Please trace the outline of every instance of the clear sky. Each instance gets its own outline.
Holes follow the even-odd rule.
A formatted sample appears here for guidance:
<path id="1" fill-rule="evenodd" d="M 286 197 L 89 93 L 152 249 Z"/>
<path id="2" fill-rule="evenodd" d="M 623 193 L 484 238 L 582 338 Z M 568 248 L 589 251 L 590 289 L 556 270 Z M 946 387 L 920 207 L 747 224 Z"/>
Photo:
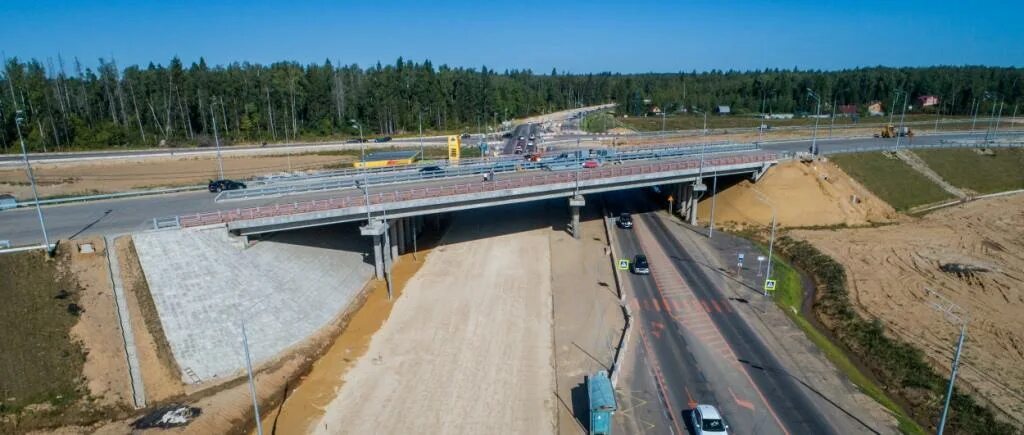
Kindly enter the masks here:
<path id="1" fill-rule="evenodd" d="M 482 64 L 494 69 L 529 68 L 546 74 L 553 68 L 570 72 L 662 72 L 771 68 L 832 69 L 880 65 L 895 66 L 964 65 L 1024 66 L 1024 1 L 775 1 L 771 2 L 648 0 L 590 1 L 313 1 L 168 1 L 0 0 L 0 48 L 8 57 L 35 58 L 78 57 L 87 66 L 96 66 L 98 57 L 115 58 L 122 67 L 130 64 L 165 63 L 176 54 L 187 65 L 202 56 L 212 65 L 240 61 L 267 63 L 275 61 L 321 62 L 327 58 L 347 64 L 393 63 L 398 57 L 479 68 Z"/>

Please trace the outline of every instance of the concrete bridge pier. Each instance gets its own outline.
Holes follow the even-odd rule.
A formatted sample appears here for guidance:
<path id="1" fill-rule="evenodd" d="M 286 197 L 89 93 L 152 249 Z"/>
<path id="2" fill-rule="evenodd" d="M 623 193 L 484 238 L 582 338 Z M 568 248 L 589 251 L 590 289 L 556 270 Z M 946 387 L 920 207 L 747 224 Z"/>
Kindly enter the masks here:
<path id="1" fill-rule="evenodd" d="M 571 211 L 571 228 L 573 237 L 579 240 L 580 234 L 579 228 L 580 224 L 580 209 L 585 206 L 585 198 L 581 195 L 575 195 L 569 199 L 569 204 Z"/>
<path id="2" fill-rule="evenodd" d="M 387 239 L 390 251 L 390 260 L 386 260 L 386 264 L 388 261 L 393 262 L 397 261 L 399 254 L 399 248 L 397 235 L 397 229 L 396 220 L 392 220 L 388 228 L 388 233 L 386 239 Z"/>
<path id="3" fill-rule="evenodd" d="M 397 234 L 397 238 L 396 242 L 398 246 L 398 254 L 403 254 L 407 253 L 406 238 L 407 240 L 407 218 L 398 218 L 400 219 L 395 219 L 394 223 L 396 227 Z"/>
<path id="4" fill-rule="evenodd" d="M 372 236 L 374 257 L 375 273 L 375 278 L 379 280 L 384 278 L 383 242 L 382 237 L 387 229 L 386 224 L 382 221 L 369 221 L 366 226 L 360 226 L 360 233 L 364 236 Z"/>

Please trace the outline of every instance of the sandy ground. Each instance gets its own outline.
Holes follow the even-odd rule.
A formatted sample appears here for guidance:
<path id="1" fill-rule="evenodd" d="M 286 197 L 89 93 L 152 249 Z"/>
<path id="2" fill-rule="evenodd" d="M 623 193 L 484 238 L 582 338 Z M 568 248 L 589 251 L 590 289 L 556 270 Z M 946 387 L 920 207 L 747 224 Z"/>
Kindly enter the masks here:
<path id="1" fill-rule="evenodd" d="M 33 164 L 33 170 L 38 182 L 40 196 L 45 197 L 116 192 L 148 188 L 205 184 L 208 180 L 219 178 L 216 158 L 191 156 L 186 158 L 165 158 L 98 160 L 69 163 Z M 224 157 L 223 161 L 226 178 L 241 179 L 288 170 L 289 166 L 296 171 L 322 168 L 327 165 L 353 161 L 351 157 L 331 155 L 309 155 L 299 155 Z M 0 193 L 9 193 L 20 199 L 31 199 L 31 190 L 24 168 L 20 166 L 5 166 L 0 171 Z"/>
<path id="2" fill-rule="evenodd" d="M 548 216 L 557 223 L 547 230 L 551 256 L 551 284 L 553 296 L 554 342 L 558 407 L 558 433 L 563 435 L 585 433 L 577 414 L 586 417 L 586 403 L 579 394 L 574 398 L 571 390 L 585 387 L 585 377 L 599 370 L 610 370 L 624 325 L 624 315 L 620 306 L 610 258 L 606 251 L 608 245 L 598 197 L 594 197 L 583 211 L 580 240 L 576 240 L 559 225 L 565 220 L 566 211 L 561 200 L 549 202 Z"/>
<path id="3" fill-rule="evenodd" d="M 846 266 L 852 299 L 859 310 L 870 318 L 877 317 L 885 323 L 887 331 L 917 345 L 925 351 L 940 372 L 947 374 L 958 330 L 928 305 L 925 287 L 940 292 L 967 311 L 970 319 L 960 378 L 1021 424 L 1024 420 L 1024 316 L 1024 233 L 1021 229 L 1024 222 L 1024 194 L 977 201 L 932 213 L 919 220 L 885 227 L 831 231 L 794 230 L 793 235 L 810 241 Z M 989 270 L 961 278 L 941 271 L 939 265 L 951 262 L 980 266 Z"/>
<path id="4" fill-rule="evenodd" d="M 809 164 L 790 162 L 781 164 L 767 172 L 756 184 L 746 180 L 726 189 L 720 184 L 720 192 L 715 201 L 715 222 L 718 227 L 740 227 L 751 224 L 762 226 L 771 225 L 772 209 L 760 199 L 755 189 L 765 196 L 776 208 L 778 226 L 788 227 L 846 225 L 862 225 L 875 222 L 888 222 L 899 218 L 898 214 L 888 205 L 846 174 L 836 165 L 827 161 L 819 161 Z M 708 197 L 699 202 L 697 219 L 701 222 L 708 222 L 713 201 Z"/>
<path id="5" fill-rule="evenodd" d="M 373 337 L 368 351 L 345 377 L 345 383 L 316 427 L 316 433 L 444 433 L 448 434 L 521 433 L 539 434 L 555 432 L 554 373 L 552 358 L 550 259 L 546 234 L 528 226 L 516 228 L 526 218 L 508 219 L 515 214 L 504 208 L 500 221 L 494 211 L 473 211 L 457 215 L 448 234 L 409 283 L 383 328 Z"/>
<path id="6" fill-rule="evenodd" d="M 186 390 L 180 381 L 175 363 L 161 331 L 155 330 L 160 324 L 140 265 L 129 235 L 115 239 L 115 245 L 120 263 L 121 277 L 126 294 L 129 314 L 132 324 L 147 403 L 159 403 L 184 394 Z M 157 340 L 164 340 L 159 346 Z"/>
<path id="7" fill-rule="evenodd" d="M 303 433 L 308 432 L 312 426 L 323 417 L 325 410 L 344 384 L 344 376 L 367 351 L 372 337 L 384 324 L 390 315 L 395 301 L 400 299 L 408 282 L 422 266 L 430 253 L 430 249 L 421 249 L 414 258 L 412 254 L 402 255 L 392 270 L 393 288 L 393 301 L 388 301 L 385 281 L 371 281 L 365 302 L 353 315 L 325 352 L 299 381 L 280 390 L 283 399 L 278 406 L 266 410 L 262 418 L 265 431 L 273 431 L 280 434 Z"/>
<path id="8" fill-rule="evenodd" d="M 82 342 L 86 355 L 83 371 L 91 395 L 104 405 L 124 406 L 131 404 L 131 386 L 123 340 L 118 320 L 105 252 L 106 246 L 101 238 L 93 238 L 68 242 L 73 245 L 69 268 L 83 289 L 79 303 L 84 310 L 77 323 L 71 330 L 71 337 Z M 95 253 L 82 253 L 79 248 L 89 243 L 95 249 Z"/>

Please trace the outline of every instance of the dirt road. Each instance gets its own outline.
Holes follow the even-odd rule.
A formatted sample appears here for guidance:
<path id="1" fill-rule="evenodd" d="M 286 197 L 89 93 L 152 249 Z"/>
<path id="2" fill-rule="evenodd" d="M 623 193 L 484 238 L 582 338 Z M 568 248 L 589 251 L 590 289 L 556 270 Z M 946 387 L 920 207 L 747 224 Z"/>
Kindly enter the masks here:
<path id="1" fill-rule="evenodd" d="M 948 373 L 958 330 L 928 305 L 925 288 L 938 291 L 965 309 L 970 319 L 960 378 L 1003 411 L 1017 419 L 1018 423 L 1024 421 L 1024 305 L 1024 234 L 1020 231 L 1024 217 L 1024 195 L 982 200 L 936 212 L 913 222 L 876 228 L 833 231 L 794 231 L 793 236 L 807 240 L 846 266 L 851 299 L 859 310 L 869 318 L 880 318 L 888 332 L 922 348 L 940 373 Z M 941 271 L 940 265 L 957 263 L 984 269 L 958 275 Z"/>
<path id="2" fill-rule="evenodd" d="M 368 351 L 345 377 L 345 383 L 315 428 L 316 433 L 434 433 L 459 434 L 508 433 L 542 434 L 555 432 L 554 381 L 551 314 L 552 306 L 549 243 L 536 210 L 527 210 L 536 205 L 458 213 L 449 233 L 407 285 L 403 297 L 396 302 L 390 318 L 372 340 Z"/>

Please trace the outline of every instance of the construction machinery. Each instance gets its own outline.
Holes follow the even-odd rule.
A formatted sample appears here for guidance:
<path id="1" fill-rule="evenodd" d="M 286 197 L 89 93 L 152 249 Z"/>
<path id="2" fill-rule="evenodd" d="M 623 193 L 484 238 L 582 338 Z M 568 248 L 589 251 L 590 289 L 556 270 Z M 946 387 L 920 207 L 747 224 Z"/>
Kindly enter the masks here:
<path id="1" fill-rule="evenodd" d="M 892 124 L 887 124 L 882 128 L 881 132 L 874 135 L 876 137 L 884 138 L 905 137 L 912 137 L 914 134 L 910 128 L 905 126 L 897 128 Z"/>

